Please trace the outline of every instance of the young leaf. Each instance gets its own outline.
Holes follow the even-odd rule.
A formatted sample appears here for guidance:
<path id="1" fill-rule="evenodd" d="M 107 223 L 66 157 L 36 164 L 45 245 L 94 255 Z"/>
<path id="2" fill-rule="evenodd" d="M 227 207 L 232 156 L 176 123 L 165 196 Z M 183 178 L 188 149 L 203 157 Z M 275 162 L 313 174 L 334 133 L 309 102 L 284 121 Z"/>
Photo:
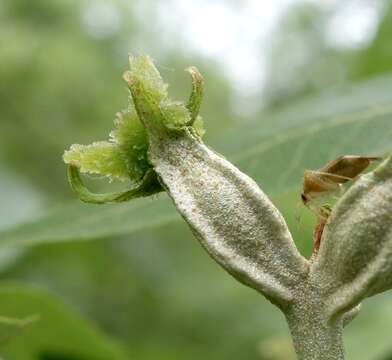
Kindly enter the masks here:
<path id="1" fill-rule="evenodd" d="M 114 120 L 115 128 L 110 134 L 110 140 L 95 142 L 90 145 L 72 145 L 69 150 L 64 153 L 63 159 L 65 163 L 78 168 L 81 173 L 104 175 L 110 179 L 117 179 L 123 181 L 139 181 L 145 174 L 150 167 L 147 160 L 147 152 L 148 146 L 146 132 L 143 126 L 138 119 L 136 112 L 132 105 L 129 105 L 127 110 L 119 112 Z"/>
<path id="2" fill-rule="evenodd" d="M 116 178 L 123 181 L 129 179 L 126 162 L 116 144 L 104 141 L 99 142 L 95 142 L 90 145 L 80 145 L 76 144 L 71 146 L 69 150 L 65 152 L 63 158 L 65 163 L 70 164 L 71 166 L 79 168 L 82 173 L 98 174 L 106 176 L 111 179 Z"/>

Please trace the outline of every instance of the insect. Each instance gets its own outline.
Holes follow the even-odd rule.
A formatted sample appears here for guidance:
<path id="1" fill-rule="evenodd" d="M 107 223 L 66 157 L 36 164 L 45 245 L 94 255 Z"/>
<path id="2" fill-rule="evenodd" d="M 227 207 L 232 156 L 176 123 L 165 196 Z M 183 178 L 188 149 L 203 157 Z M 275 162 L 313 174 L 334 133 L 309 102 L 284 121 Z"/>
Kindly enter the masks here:
<path id="1" fill-rule="evenodd" d="M 305 170 L 304 174 L 303 191 L 301 194 L 301 199 L 305 206 L 312 208 L 311 203 L 318 199 L 323 200 L 327 197 L 340 190 L 341 186 L 347 182 L 354 180 L 369 166 L 371 162 L 382 159 L 379 157 L 371 157 L 348 155 L 344 155 L 328 163 L 319 169 L 315 170 Z"/>
<path id="2" fill-rule="evenodd" d="M 301 197 L 302 203 L 316 213 L 317 217 L 317 221 L 313 236 L 314 244 L 313 255 L 317 254 L 320 244 L 322 234 L 332 209 L 330 205 L 325 203 L 326 199 L 340 190 L 343 184 L 354 180 L 374 161 L 380 160 L 380 157 L 370 157 L 349 155 L 341 156 L 334 160 L 329 162 L 318 170 L 305 170 L 304 175 L 303 190 Z"/>

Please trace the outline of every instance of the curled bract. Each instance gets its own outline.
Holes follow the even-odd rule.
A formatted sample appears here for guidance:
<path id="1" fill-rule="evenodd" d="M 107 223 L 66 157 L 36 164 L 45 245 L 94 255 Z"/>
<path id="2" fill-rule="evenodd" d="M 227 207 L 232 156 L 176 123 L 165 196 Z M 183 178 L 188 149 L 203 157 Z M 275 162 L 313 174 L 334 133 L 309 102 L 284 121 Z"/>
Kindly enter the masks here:
<path id="1" fill-rule="evenodd" d="M 115 127 L 110 134 L 108 141 L 103 141 L 95 142 L 89 145 L 84 145 L 74 144 L 64 153 L 63 158 L 65 162 L 79 169 L 81 173 L 92 174 L 97 174 L 105 176 L 111 180 L 115 179 L 123 181 L 137 181 L 141 179 L 149 168 L 151 168 L 147 158 L 148 141 L 146 132 L 138 117 L 133 105 L 131 103 L 127 109 L 116 114 L 114 122 Z"/>

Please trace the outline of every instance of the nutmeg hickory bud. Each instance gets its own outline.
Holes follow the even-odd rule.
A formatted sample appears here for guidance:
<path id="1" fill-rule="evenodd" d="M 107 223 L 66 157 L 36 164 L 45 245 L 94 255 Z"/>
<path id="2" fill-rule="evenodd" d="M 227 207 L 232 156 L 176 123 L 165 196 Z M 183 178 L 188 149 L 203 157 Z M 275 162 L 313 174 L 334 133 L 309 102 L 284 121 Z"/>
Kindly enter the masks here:
<path id="1" fill-rule="evenodd" d="M 258 290 L 280 307 L 285 307 L 293 298 L 293 284 L 300 282 L 307 272 L 307 261 L 298 253 L 284 220 L 278 211 L 253 180 L 241 172 L 223 157 L 208 148 L 200 139 L 203 134 L 202 121 L 198 114 L 203 93 L 203 79 L 195 67 L 187 69 L 192 78 L 192 92 L 187 105 L 171 100 L 168 94 L 166 85 L 149 57 L 130 57 L 130 70 L 123 74 L 131 93 L 133 122 L 144 125 L 137 130 L 145 136 L 147 147 L 142 153 L 142 176 L 138 178 L 139 183 L 128 192 L 106 197 L 110 201 L 120 201 L 134 197 L 147 195 L 163 188 L 172 199 L 177 209 L 209 254 L 232 275 L 242 282 Z M 70 169 L 80 168 L 83 172 L 83 152 L 74 154 L 71 147 L 71 153 L 66 153 L 64 159 L 74 166 Z M 70 176 L 72 187 L 82 196 L 80 178 Z M 130 176 L 126 170 L 134 163 L 128 157 L 121 173 Z M 115 144 L 126 144 L 126 149 L 131 153 L 129 143 L 123 140 Z M 100 159 L 103 164 L 108 160 Z M 127 151 L 120 153 L 127 156 Z"/>
<path id="2" fill-rule="evenodd" d="M 68 177 L 70 185 L 82 201 L 99 204 L 127 201 L 137 197 L 148 196 L 163 190 L 148 159 L 147 152 L 149 145 L 149 141 L 146 130 L 139 118 L 134 105 L 131 100 L 126 110 L 117 113 L 115 121 L 115 128 L 110 134 L 109 141 L 100 141 L 87 145 L 74 144 L 64 154 L 63 158 L 68 167 Z M 161 108 L 165 115 L 165 126 L 175 129 L 177 127 L 186 125 L 196 134 L 201 137 L 204 133 L 202 118 L 197 115 L 200 106 L 202 91 L 202 80 L 195 68 L 189 68 L 188 70 L 192 77 L 192 92 L 188 106 L 190 113 L 185 119 L 183 115 L 184 109 L 181 103 L 170 101 L 166 90 L 167 86 L 161 80 L 158 72 L 150 74 L 149 80 L 143 84 L 150 87 L 140 94 L 146 93 L 155 101 L 161 104 Z M 80 173 L 103 175 L 110 180 L 117 180 L 130 182 L 130 190 L 113 193 L 96 194 L 87 189 L 83 183 Z M 142 62 L 137 69 L 143 73 Z"/>
<path id="3" fill-rule="evenodd" d="M 159 178 L 162 185 L 172 199 L 176 207 L 201 243 L 212 257 L 230 273 L 240 281 L 258 290 L 279 306 L 283 306 L 292 299 L 291 287 L 294 282 L 298 282 L 305 272 L 306 262 L 297 251 L 282 216 L 253 180 L 241 172 L 220 155 L 209 149 L 189 126 L 191 118 L 195 119 L 201 98 L 201 76 L 194 67 L 191 71 L 193 79 L 194 90 L 187 108 L 178 103 L 172 103 L 164 99 L 165 88 L 157 71 L 149 58 L 130 58 L 131 69 L 125 76 L 138 114 L 147 131 L 149 142 L 148 158 Z M 171 119 L 175 114 L 177 118 L 174 127 Z M 160 97 L 155 93 L 156 89 L 161 89 Z"/>
<path id="4" fill-rule="evenodd" d="M 203 91 L 203 80 L 196 68 L 187 69 L 192 78 L 192 92 L 187 105 L 170 98 L 165 84 L 150 59 L 145 57 L 130 57 L 130 70 L 123 75 L 131 94 L 129 108 L 118 115 L 109 141 L 97 142 L 87 146 L 73 145 L 64 155 L 64 160 L 68 165 L 68 176 L 72 187 L 83 201 L 98 203 L 119 202 L 165 190 L 202 245 L 213 258 L 239 281 L 259 291 L 284 311 L 291 331 L 298 356 L 300 360 L 344 360 L 342 337 L 343 326 L 353 319 L 358 312 L 358 305 L 364 298 L 392 288 L 392 159 L 388 159 L 372 173 L 360 177 L 332 209 L 321 235 L 321 247 L 317 255 L 308 261 L 299 254 L 281 215 L 255 182 L 220 155 L 208 148 L 201 139 L 204 132 L 199 112 Z M 109 194 L 93 194 L 82 183 L 80 172 L 101 174 L 110 178 L 131 182 L 131 188 L 124 192 Z"/>

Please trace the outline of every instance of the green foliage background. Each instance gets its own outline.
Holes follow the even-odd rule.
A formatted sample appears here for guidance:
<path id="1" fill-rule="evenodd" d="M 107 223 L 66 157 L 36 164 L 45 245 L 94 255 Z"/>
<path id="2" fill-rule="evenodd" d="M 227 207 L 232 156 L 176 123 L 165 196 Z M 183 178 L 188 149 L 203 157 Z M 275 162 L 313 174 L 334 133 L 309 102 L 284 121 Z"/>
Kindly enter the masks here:
<path id="1" fill-rule="evenodd" d="M 128 15 L 119 30 L 106 38 L 94 38 L 82 27 L 81 12 L 88 1 L 3 0 L 0 8 L 0 226 L 0 358 L 21 360 L 154 359 L 289 359 L 293 357 L 286 326 L 280 313 L 262 297 L 234 281 L 206 255 L 177 214 L 165 195 L 118 205 L 96 206 L 82 204 L 76 201 L 67 184 L 61 154 L 72 143 L 85 143 L 104 138 L 111 128 L 115 113 L 126 106 L 127 92 L 120 76 L 127 67 L 127 51 L 133 51 L 142 38 L 146 51 L 152 54 L 175 98 L 186 99 L 190 88 L 189 79 L 182 69 L 195 64 L 205 76 L 207 90 L 202 112 L 207 127 L 206 142 L 254 178 L 284 213 L 299 248 L 308 256 L 311 247 L 312 215 L 297 205 L 303 169 L 317 167 L 340 154 L 382 155 L 392 150 L 392 7 L 389 1 L 384 2 L 385 9 L 375 38 L 365 48 L 340 50 L 332 49 L 323 41 L 320 26 L 330 15 L 312 5 L 298 1 L 287 13 L 274 37 L 274 49 L 271 53 L 266 109 L 248 120 L 232 113 L 230 82 L 217 63 L 182 48 L 162 49 L 159 35 L 149 32 L 148 21 L 138 22 L 132 10 L 142 2 L 114 1 L 115 7 Z M 392 359 L 392 311 L 391 294 L 384 294 L 364 304 L 362 314 L 346 329 L 348 359 L 379 360 Z M 294 70 L 283 63 L 293 32 L 301 38 L 309 56 L 307 66 Z M 334 82 L 336 65 L 344 69 L 345 77 Z M 108 186 L 92 179 L 90 185 L 100 190 Z M 157 3 L 146 1 L 146 9 L 153 11 Z M 287 79 L 284 88 L 274 80 L 278 77 Z M 37 315 L 33 322 L 24 324 L 22 320 Z M 329 81 L 313 81 L 320 77 Z M 318 66 L 322 57 L 324 66 Z"/>

